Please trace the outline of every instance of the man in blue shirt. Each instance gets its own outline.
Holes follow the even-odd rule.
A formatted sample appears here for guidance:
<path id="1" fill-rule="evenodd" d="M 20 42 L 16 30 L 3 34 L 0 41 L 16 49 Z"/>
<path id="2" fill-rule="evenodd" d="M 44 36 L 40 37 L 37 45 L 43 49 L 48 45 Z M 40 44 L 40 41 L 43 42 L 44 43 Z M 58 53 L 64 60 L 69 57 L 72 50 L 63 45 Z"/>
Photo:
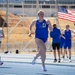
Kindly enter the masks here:
<path id="1" fill-rule="evenodd" d="M 60 36 L 61 34 L 60 29 L 57 28 L 56 24 L 53 24 L 53 29 L 50 33 L 50 37 L 52 38 L 52 47 L 54 51 L 54 62 L 57 62 L 56 54 L 56 50 L 57 48 L 59 60 L 57 61 L 60 62 Z"/>

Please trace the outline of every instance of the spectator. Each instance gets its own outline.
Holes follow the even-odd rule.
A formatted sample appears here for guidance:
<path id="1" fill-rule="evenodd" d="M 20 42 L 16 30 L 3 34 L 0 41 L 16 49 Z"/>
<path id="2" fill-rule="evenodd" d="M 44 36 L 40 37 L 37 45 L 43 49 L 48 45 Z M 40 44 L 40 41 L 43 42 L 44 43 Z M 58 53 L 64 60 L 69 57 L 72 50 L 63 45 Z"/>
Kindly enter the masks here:
<path id="1" fill-rule="evenodd" d="M 60 36 L 61 34 L 60 29 L 58 29 L 56 24 L 53 24 L 53 29 L 50 33 L 50 37 L 52 38 L 52 46 L 54 53 L 54 62 L 57 62 L 56 53 L 56 48 L 58 52 L 58 58 L 59 56 L 58 61 L 60 64 Z"/>

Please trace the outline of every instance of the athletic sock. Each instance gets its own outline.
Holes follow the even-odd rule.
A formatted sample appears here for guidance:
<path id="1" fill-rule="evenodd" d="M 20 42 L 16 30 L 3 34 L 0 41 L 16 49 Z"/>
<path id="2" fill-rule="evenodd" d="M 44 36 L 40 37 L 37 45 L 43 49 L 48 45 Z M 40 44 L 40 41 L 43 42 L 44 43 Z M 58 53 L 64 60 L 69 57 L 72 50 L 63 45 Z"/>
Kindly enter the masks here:
<path id="1" fill-rule="evenodd" d="M 2 63 L 4 62 L 0 61 L 0 65 L 4 64 Z"/>

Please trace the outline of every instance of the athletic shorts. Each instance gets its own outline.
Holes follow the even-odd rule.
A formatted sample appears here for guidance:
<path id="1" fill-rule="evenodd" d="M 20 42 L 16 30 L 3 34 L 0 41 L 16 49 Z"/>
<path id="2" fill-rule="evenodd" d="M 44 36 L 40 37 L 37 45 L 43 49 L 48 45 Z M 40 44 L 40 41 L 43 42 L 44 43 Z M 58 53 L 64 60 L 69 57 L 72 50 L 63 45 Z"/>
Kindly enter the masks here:
<path id="1" fill-rule="evenodd" d="M 71 49 L 72 46 L 71 41 L 67 41 L 69 42 L 65 42 L 64 47 L 64 49 L 68 49 L 66 48 Z"/>
<path id="2" fill-rule="evenodd" d="M 66 42 L 63 41 L 61 42 L 60 43 L 60 48 L 64 48 L 64 43 Z"/>
<path id="3" fill-rule="evenodd" d="M 57 50 L 55 49 L 59 50 L 60 48 L 60 43 L 53 43 L 52 46 L 53 50 Z"/>

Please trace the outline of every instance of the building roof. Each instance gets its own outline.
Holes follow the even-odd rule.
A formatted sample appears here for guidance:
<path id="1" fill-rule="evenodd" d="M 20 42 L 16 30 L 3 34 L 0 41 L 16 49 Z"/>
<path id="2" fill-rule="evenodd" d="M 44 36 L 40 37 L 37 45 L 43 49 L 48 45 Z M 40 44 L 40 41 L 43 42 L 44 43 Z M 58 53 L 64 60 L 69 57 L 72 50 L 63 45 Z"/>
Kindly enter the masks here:
<path id="1" fill-rule="evenodd" d="M 31 4 L 29 3 L 34 3 L 32 4 L 36 3 L 37 0 L 14 0 L 9 0 L 9 3 L 21 3 L 22 2 Z M 56 0 L 58 2 L 56 3 L 63 4 L 75 4 L 75 0 Z M 42 0 L 38 0 L 40 4 L 41 3 L 45 3 L 44 2 L 47 4 L 54 4 L 55 2 L 55 0 Z M 0 3 L 4 3 L 8 0 L 0 0 Z"/>

